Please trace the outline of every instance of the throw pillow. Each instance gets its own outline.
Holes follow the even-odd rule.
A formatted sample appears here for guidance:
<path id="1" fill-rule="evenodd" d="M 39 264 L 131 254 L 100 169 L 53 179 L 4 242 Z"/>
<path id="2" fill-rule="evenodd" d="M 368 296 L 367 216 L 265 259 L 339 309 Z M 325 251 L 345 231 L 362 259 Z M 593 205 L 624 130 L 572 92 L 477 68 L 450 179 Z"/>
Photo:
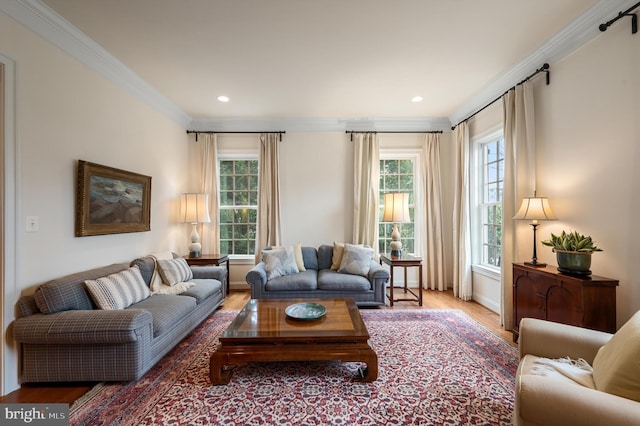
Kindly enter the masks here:
<path id="1" fill-rule="evenodd" d="M 298 268 L 296 264 L 294 252 L 292 247 L 287 248 L 281 248 L 273 250 L 263 250 L 263 263 L 264 261 L 268 280 L 279 277 L 299 272 Z"/>
<path id="2" fill-rule="evenodd" d="M 370 269 L 370 265 L 374 252 L 373 248 L 353 245 L 351 244 L 345 244 L 344 251 L 340 266 L 337 272 L 366 276 L 368 275 Z"/>
<path id="3" fill-rule="evenodd" d="M 196 285 L 196 282 L 187 281 L 189 282 L 180 282 L 174 285 L 169 285 L 161 284 L 157 289 L 152 292 L 152 294 L 166 294 L 171 295 L 180 294 L 184 292 L 188 289 Z"/>
<path id="4" fill-rule="evenodd" d="M 143 300 L 150 296 L 150 291 L 143 279 L 139 269 L 136 265 L 123 271 L 93 280 L 86 280 L 85 283 L 92 298 L 96 304 L 100 309 L 107 310 L 123 309 L 133 304 Z"/>
<path id="5" fill-rule="evenodd" d="M 336 271 L 338 270 L 341 264 L 342 259 L 345 246 L 345 244 L 343 243 L 338 243 L 334 242 L 333 244 L 333 248 L 332 261 L 331 270 Z"/>
<path id="6" fill-rule="evenodd" d="M 593 377 L 597 391 L 598 390 L 640 402 L 640 356 L 640 310 L 616 332 L 609 342 L 600 348 L 593 362 Z"/>
<path id="7" fill-rule="evenodd" d="M 154 259 L 154 271 L 152 277 L 150 286 L 152 293 L 157 293 L 163 286 L 167 286 L 163 282 L 158 270 L 157 260 L 168 260 L 173 259 L 173 255 L 171 251 L 160 252 L 151 254 L 150 257 Z"/>
<path id="8" fill-rule="evenodd" d="M 302 247 L 300 242 L 298 242 L 293 245 L 294 254 L 297 267 L 300 272 L 305 271 L 307 271 L 306 270 L 302 253 Z"/>
<path id="9" fill-rule="evenodd" d="M 175 258 L 177 259 L 157 260 L 158 271 L 164 283 L 168 285 L 173 286 L 179 283 L 188 281 L 193 278 L 193 273 L 185 259 L 181 258 Z"/>

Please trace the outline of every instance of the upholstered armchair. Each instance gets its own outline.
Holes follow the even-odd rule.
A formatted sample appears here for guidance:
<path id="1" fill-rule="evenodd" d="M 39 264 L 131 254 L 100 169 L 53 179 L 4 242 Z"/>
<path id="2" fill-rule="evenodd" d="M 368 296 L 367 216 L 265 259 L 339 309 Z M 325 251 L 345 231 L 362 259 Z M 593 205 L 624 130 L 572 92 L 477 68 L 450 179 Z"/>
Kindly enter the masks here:
<path id="1" fill-rule="evenodd" d="M 640 343 L 640 312 L 638 312 L 614 335 L 606 333 L 537 319 L 525 318 L 521 321 L 519 341 L 520 362 L 516 376 L 514 425 L 579 425 L 584 426 L 619 425 L 640 425 Z M 567 357 L 572 360 L 583 360 L 587 362 L 567 363 L 572 368 L 580 368 L 578 375 L 581 380 L 576 381 L 575 376 L 565 370 L 562 363 L 554 360 L 568 361 Z M 553 367 L 555 361 L 561 367 Z"/>

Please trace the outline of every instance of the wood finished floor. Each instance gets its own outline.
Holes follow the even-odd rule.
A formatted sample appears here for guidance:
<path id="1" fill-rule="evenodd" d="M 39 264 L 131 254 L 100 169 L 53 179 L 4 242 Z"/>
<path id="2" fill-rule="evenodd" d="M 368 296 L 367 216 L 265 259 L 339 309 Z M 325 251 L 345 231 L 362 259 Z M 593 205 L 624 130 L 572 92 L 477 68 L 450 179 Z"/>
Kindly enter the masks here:
<path id="1" fill-rule="evenodd" d="M 419 307 L 417 302 L 394 302 L 394 308 L 387 306 L 380 309 L 460 309 L 510 344 L 516 346 L 513 342 L 511 333 L 501 329 L 499 315 L 473 301 L 466 302 L 454 297 L 451 290 L 444 292 L 428 290 L 423 290 L 423 306 Z M 70 404 L 92 389 L 95 383 L 66 383 L 62 384 L 30 384 L 24 385 L 19 389 L 1 398 L 1 403 L 66 403 Z M 220 310 L 240 310 L 250 298 L 250 293 L 246 291 L 231 291 Z"/>

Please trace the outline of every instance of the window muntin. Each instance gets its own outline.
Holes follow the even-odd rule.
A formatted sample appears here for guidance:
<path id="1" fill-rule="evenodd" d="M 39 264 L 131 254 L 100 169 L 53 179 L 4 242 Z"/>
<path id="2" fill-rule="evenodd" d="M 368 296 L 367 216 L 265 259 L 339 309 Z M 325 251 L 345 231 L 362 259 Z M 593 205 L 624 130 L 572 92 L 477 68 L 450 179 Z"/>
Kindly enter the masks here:
<path id="1" fill-rule="evenodd" d="M 253 255 L 255 251 L 258 193 L 258 160 L 250 159 L 221 159 L 219 163 L 220 203 L 220 251 L 232 255 Z"/>
<path id="2" fill-rule="evenodd" d="M 481 178 L 479 205 L 481 221 L 481 229 L 480 236 L 481 252 L 480 263 L 486 266 L 499 268 L 501 264 L 502 250 L 502 213 L 504 166 L 504 143 L 501 137 L 481 144 L 480 174 Z"/>
<path id="3" fill-rule="evenodd" d="M 411 223 L 399 223 L 398 228 L 401 235 L 402 248 L 403 252 L 410 253 L 415 253 L 415 218 L 414 220 L 415 190 L 414 182 L 415 174 L 415 161 L 411 159 L 396 157 L 391 157 L 380 160 L 379 206 L 379 230 L 378 249 L 380 253 L 390 253 L 391 235 L 394 223 L 382 223 L 384 207 L 384 193 L 398 192 L 409 193 L 409 212 L 411 219 Z"/>

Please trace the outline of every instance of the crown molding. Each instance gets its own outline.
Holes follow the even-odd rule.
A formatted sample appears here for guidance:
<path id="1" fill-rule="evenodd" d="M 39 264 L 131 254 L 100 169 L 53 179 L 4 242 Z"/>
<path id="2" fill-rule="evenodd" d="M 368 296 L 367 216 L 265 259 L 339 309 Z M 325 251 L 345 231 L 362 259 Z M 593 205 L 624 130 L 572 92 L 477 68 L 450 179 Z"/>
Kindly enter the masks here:
<path id="1" fill-rule="evenodd" d="M 545 62 L 551 64 L 561 59 L 600 34 L 598 26 L 632 6 L 636 0 L 599 0 L 595 5 L 512 68 L 499 76 L 483 89 L 472 96 L 468 102 L 448 117 L 424 118 L 304 118 L 245 119 L 241 118 L 213 119 L 193 119 L 186 113 L 107 51 L 46 5 L 40 0 L 0 0 L 0 10 L 46 40 L 52 43 L 79 61 L 140 99 L 186 129 L 201 130 L 213 129 L 223 131 L 273 131 L 284 130 L 293 132 L 312 131 L 376 130 L 393 131 L 450 130 L 452 124 L 456 124 L 473 114 L 537 69 Z"/>
<path id="2" fill-rule="evenodd" d="M 39 0 L 0 0 L 0 10 L 43 38 L 61 49 L 79 61 L 140 99 L 180 125 L 186 128 L 191 121 L 191 117 L 173 103 L 107 51 L 46 5 Z"/>
<path id="3" fill-rule="evenodd" d="M 445 118 L 315 118 L 277 118 L 251 119 L 230 118 L 226 119 L 201 119 L 193 120 L 190 129 L 200 131 L 277 131 L 298 132 L 343 132 L 348 130 L 371 131 L 413 131 L 417 132 L 426 131 L 449 131 L 451 126 L 449 119 Z"/>
<path id="4" fill-rule="evenodd" d="M 517 84 L 545 63 L 550 63 L 552 72 L 554 63 L 565 57 L 589 41 L 601 34 L 599 25 L 618 15 L 618 13 L 631 7 L 638 0 L 599 0 L 596 4 L 512 68 L 501 75 L 482 90 L 471 97 L 469 101 L 449 117 L 451 123 L 455 125 L 478 111 L 487 104 L 500 96 Z"/>

